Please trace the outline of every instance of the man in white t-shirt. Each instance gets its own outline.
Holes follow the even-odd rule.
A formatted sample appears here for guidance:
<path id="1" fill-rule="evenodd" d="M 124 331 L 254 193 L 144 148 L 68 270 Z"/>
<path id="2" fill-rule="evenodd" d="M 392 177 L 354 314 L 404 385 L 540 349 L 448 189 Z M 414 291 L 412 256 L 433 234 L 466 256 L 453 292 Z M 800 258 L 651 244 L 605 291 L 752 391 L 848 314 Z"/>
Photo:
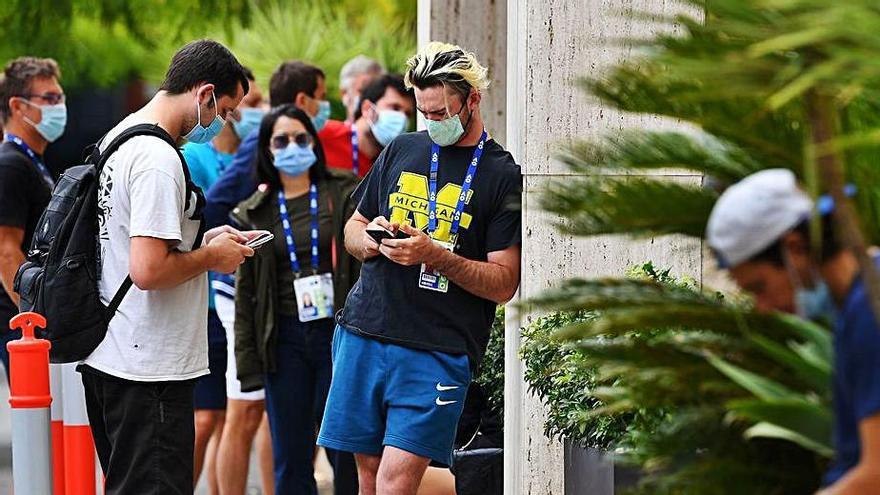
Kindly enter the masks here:
<path id="1" fill-rule="evenodd" d="M 200 192 L 189 184 L 180 155 L 169 143 L 155 136 L 136 136 L 125 142 L 108 159 L 101 173 L 99 192 L 99 230 L 101 257 L 99 289 L 106 305 L 129 274 L 134 284 L 109 324 L 106 338 L 78 368 L 82 374 L 91 428 L 104 474 L 106 494 L 192 494 L 193 485 L 193 379 L 208 373 L 206 325 L 207 317 L 207 270 L 231 273 L 254 251 L 244 245 L 249 235 L 230 228 L 214 229 L 201 236 Z M 159 92 L 141 109 L 126 118 L 106 135 L 99 146 L 102 150 L 121 132 L 137 124 L 155 124 L 175 141 L 207 142 L 221 129 L 228 114 L 235 109 L 249 89 L 245 71 L 230 51 L 212 40 L 199 40 L 186 45 L 174 56 Z"/>

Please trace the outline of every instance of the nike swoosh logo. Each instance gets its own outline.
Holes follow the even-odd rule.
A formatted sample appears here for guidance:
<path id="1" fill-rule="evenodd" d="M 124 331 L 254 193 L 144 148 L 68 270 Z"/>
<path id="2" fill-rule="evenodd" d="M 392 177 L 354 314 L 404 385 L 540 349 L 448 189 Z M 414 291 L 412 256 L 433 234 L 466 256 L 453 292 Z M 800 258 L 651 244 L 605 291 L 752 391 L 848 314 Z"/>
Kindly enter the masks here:
<path id="1" fill-rule="evenodd" d="M 459 386 L 445 386 L 438 382 L 436 386 L 436 390 L 440 392 L 445 391 L 454 390 L 459 388 Z"/>
<path id="2" fill-rule="evenodd" d="M 441 406 L 449 405 L 457 402 L 459 402 L 455 400 L 451 401 L 444 401 L 437 397 L 435 401 L 436 405 Z"/>

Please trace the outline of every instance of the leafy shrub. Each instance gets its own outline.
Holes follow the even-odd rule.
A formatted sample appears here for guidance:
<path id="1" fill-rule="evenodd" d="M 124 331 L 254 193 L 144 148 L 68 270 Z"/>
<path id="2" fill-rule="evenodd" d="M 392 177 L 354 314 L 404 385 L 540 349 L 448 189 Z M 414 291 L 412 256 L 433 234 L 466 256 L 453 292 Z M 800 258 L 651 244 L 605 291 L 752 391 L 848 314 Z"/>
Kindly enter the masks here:
<path id="1" fill-rule="evenodd" d="M 505 359 L 505 341 L 504 337 L 505 327 L 505 313 L 504 306 L 498 306 L 491 330 L 487 350 L 479 371 L 473 381 L 480 385 L 486 395 L 486 399 L 489 406 L 499 413 L 503 413 L 504 403 Z"/>
<path id="2" fill-rule="evenodd" d="M 565 439 L 586 447 L 606 449 L 621 439 L 626 432 L 629 415 L 593 415 L 592 411 L 601 407 L 602 403 L 592 393 L 598 384 L 596 378 L 596 368 L 586 355 L 570 345 L 566 345 L 552 336 L 555 331 L 565 326 L 595 319 L 595 313 L 585 312 L 556 313 L 537 319 L 523 330 L 523 347 L 521 353 L 525 366 L 524 377 L 530 388 L 547 406 L 547 419 L 544 427 L 546 436 L 561 440 Z"/>
<path id="3" fill-rule="evenodd" d="M 751 314 L 748 305 L 700 290 L 692 280 L 676 278 L 648 263 L 633 269 L 624 280 L 569 280 L 535 300 L 541 307 L 559 310 L 534 322 L 524 332 L 523 357 L 526 363 L 526 380 L 547 406 L 546 434 L 592 447 L 613 449 L 621 461 L 641 468 L 645 474 L 636 491 L 640 493 L 786 494 L 807 493 L 816 488 L 825 460 L 830 454 L 828 385 L 830 365 L 830 343 L 828 331 L 793 317 Z M 737 483 L 723 482 L 732 478 L 749 480 Z"/>

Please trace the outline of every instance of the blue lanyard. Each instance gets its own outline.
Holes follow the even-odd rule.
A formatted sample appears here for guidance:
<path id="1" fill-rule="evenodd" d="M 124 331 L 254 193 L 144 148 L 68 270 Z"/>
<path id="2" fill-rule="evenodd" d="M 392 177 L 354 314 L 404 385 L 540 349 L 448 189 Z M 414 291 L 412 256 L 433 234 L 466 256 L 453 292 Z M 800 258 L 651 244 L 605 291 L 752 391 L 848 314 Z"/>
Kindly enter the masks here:
<path id="1" fill-rule="evenodd" d="M 359 176 L 359 155 L 358 142 L 357 129 L 355 125 L 356 124 L 352 124 L 351 136 L 352 154 L 352 167 L 353 173 L 357 176 Z"/>
<path id="2" fill-rule="evenodd" d="M 450 229 L 450 235 L 455 235 L 458 231 L 462 215 L 469 191 L 474 180 L 480 158 L 481 158 L 487 137 L 487 132 L 483 130 L 480 140 L 475 150 L 463 182 Z M 432 145 L 429 184 L 429 222 L 428 233 L 433 234 L 437 228 L 437 184 L 439 161 L 440 146 L 434 142 Z"/>
<path id="3" fill-rule="evenodd" d="M 296 254 L 296 247 L 292 231 L 292 226 L 290 221 L 283 189 L 278 191 L 278 200 L 280 216 L 290 259 L 291 268 L 297 278 L 301 273 L 301 269 L 299 261 Z M 318 216 L 318 194 L 316 185 L 312 184 L 309 191 L 310 197 L 309 208 L 312 219 L 311 224 L 311 257 L 313 272 L 317 273 L 320 262 L 318 254 L 318 227 L 319 223 Z"/>
<path id="4" fill-rule="evenodd" d="M 29 157 L 32 162 L 36 165 L 43 178 L 50 188 L 54 189 L 55 182 L 48 169 L 43 163 L 35 152 L 19 137 L 13 134 L 7 132 L 4 136 L 5 140 L 14 144 Z"/>

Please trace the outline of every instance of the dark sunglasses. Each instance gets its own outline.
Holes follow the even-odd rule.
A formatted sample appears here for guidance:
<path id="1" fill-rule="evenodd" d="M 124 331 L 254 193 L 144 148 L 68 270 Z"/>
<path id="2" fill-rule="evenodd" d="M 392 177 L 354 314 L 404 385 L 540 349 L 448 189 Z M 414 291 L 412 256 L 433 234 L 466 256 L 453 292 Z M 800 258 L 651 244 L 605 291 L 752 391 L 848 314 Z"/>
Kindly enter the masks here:
<path id="1" fill-rule="evenodd" d="M 41 99 L 45 101 L 51 105 L 59 104 L 65 102 L 65 95 L 62 93 L 45 93 L 43 94 L 26 94 L 18 95 L 19 97 L 27 99 L 37 98 Z"/>
<path id="2" fill-rule="evenodd" d="M 287 148 L 291 142 L 291 136 L 286 134 L 282 134 L 271 137 L 271 147 L 277 150 Z M 292 141 L 300 147 L 304 147 L 311 146 L 314 141 L 313 137 L 307 132 L 301 132 L 292 136 Z"/>

